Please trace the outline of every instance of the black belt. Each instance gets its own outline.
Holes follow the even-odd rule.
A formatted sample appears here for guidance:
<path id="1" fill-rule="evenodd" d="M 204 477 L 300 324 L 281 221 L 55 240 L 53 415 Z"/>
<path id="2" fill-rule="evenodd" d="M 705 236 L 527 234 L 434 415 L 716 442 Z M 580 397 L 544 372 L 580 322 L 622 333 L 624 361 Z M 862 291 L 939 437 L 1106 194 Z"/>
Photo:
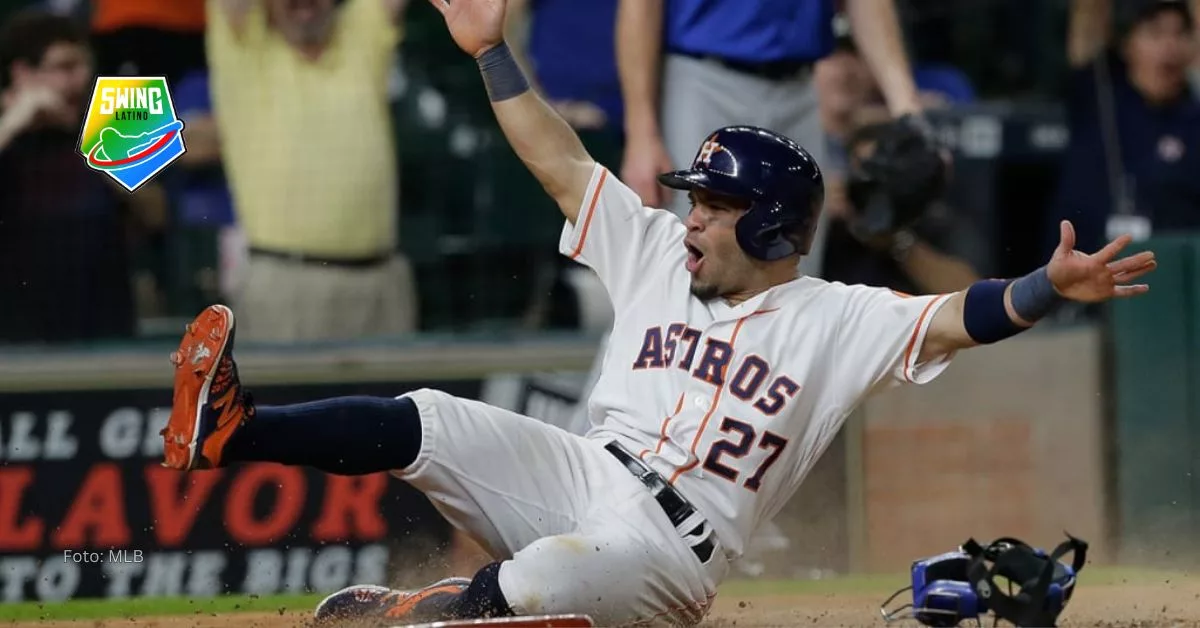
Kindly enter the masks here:
<path id="1" fill-rule="evenodd" d="M 329 258 L 304 254 L 279 251 L 254 247 L 249 247 L 249 253 L 254 256 L 268 257 L 299 264 L 330 266 L 350 268 L 364 268 L 382 265 L 391 259 L 391 254 L 382 254 L 359 258 Z"/>
<path id="2" fill-rule="evenodd" d="M 616 442 L 610 442 L 604 447 L 616 458 L 638 479 L 646 486 L 667 515 L 672 524 L 678 527 L 698 511 L 675 488 L 670 485 L 662 475 L 656 472 Z M 714 553 L 715 547 L 715 532 L 710 529 L 706 537 L 691 548 L 702 563 L 707 563 Z M 698 535 L 703 529 L 706 522 L 701 522 L 686 535 Z"/>
<path id="3" fill-rule="evenodd" d="M 811 60 L 780 60 L 760 62 L 743 61 L 706 53 L 696 53 L 682 50 L 672 49 L 670 53 L 695 59 L 715 62 L 731 70 L 742 73 L 773 81 L 786 79 L 794 77 L 812 68 L 814 64 Z"/>

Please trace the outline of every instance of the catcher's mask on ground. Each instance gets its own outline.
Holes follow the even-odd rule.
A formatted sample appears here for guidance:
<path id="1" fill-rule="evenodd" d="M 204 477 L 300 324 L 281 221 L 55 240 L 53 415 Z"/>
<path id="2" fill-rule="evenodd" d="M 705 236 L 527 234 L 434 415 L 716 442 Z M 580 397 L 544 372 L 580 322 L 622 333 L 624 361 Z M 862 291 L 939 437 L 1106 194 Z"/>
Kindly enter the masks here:
<path id="1" fill-rule="evenodd" d="M 982 627 L 982 618 L 989 613 L 1020 628 L 1053 627 L 1072 596 L 1078 574 L 1086 562 L 1088 543 L 1068 535 L 1068 539 L 1049 553 L 1010 537 L 1001 538 L 985 546 L 970 538 L 958 550 L 913 562 L 911 573 L 911 584 L 899 590 L 884 602 L 879 611 L 886 622 L 914 618 L 926 626 L 943 627 L 957 626 L 966 619 Z M 892 610 L 886 608 L 904 591 L 911 591 L 912 601 Z M 1059 561 L 1068 553 L 1074 554 L 1070 566 Z"/>

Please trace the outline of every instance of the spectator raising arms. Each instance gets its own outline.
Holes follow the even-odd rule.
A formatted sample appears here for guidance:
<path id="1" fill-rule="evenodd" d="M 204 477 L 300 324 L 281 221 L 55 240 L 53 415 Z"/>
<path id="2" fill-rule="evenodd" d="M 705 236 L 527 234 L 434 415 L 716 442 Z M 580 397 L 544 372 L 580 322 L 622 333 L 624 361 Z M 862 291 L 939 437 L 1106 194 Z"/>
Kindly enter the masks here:
<path id="1" fill-rule="evenodd" d="M 397 22 L 406 3 L 402 0 L 307 0 L 209 0 L 207 39 L 212 100 L 222 154 L 237 217 L 250 250 L 238 288 L 239 338 L 270 341 L 327 340 L 405 333 L 415 328 L 416 298 L 411 264 L 397 251 L 398 169 L 387 87 L 399 34 Z"/>

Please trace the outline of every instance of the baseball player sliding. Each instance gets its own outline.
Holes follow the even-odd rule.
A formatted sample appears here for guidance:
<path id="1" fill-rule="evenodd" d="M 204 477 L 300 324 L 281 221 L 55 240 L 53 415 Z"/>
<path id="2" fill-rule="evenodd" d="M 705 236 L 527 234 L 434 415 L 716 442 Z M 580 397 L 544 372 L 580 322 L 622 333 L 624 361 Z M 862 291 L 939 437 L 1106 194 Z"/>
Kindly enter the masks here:
<path id="1" fill-rule="evenodd" d="M 504 0 L 432 0 L 461 49 L 476 58 L 498 122 L 512 147 L 565 214 L 559 250 L 595 270 L 611 297 L 616 316 L 600 379 L 587 402 L 592 427 L 585 437 L 480 402 L 426 389 L 391 398 L 347 397 L 277 407 L 255 406 L 239 380 L 234 355 L 235 315 L 221 304 L 207 308 L 190 326 L 176 354 L 174 407 L 164 435 L 166 465 L 184 471 L 258 460 L 308 466 L 339 475 L 388 471 L 424 492 L 449 521 L 475 538 L 496 560 L 470 578 L 452 578 L 413 592 L 359 585 L 330 596 L 316 609 L 317 618 L 378 616 L 393 624 L 538 614 L 586 614 L 603 626 L 658 621 L 691 626 L 703 619 L 729 567 L 753 532 L 789 499 L 855 406 L 879 387 L 928 382 L 944 371 L 957 351 L 1009 338 L 1026 330 L 1062 301 L 1097 302 L 1144 293 L 1148 286 L 1132 283 L 1157 265 L 1152 251 L 1116 259 L 1131 238 L 1122 236 L 1092 255 L 1075 251 L 1072 225 L 1062 222 L 1060 243 L 1048 264 L 1017 280 L 986 280 L 954 294 L 908 297 L 881 288 L 833 283 L 797 275 L 797 257 L 807 253 L 824 196 L 821 172 L 804 148 L 768 129 L 723 127 L 703 139 L 690 169 L 661 175 L 663 184 L 688 192 L 692 208 L 685 218 L 642 206 L 637 195 L 589 156 L 569 126 L 529 86 L 502 39 Z"/>

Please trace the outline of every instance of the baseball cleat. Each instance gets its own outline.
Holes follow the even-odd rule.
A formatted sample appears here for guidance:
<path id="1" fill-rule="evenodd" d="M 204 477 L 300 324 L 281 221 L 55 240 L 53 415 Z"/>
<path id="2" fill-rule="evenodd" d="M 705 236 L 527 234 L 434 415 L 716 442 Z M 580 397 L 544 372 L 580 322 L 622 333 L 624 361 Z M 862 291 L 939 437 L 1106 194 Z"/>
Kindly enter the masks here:
<path id="1" fill-rule="evenodd" d="M 451 577 L 414 591 L 395 590 L 375 585 L 358 585 L 347 587 L 328 596 L 319 603 L 314 612 L 314 621 L 357 621 L 375 619 L 384 624 L 412 621 L 427 621 L 439 619 L 445 611 L 446 604 L 467 588 L 471 581 L 467 578 Z"/>
<path id="2" fill-rule="evenodd" d="M 338 621 L 371 617 L 381 617 L 389 597 L 401 593 L 383 586 L 373 585 L 354 585 L 337 591 L 324 598 L 317 606 L 314 612 L 314 621 Z"/>
<path id="3" fill-rule="evenodd" d="M 233 433 L 253 415 L 253 405 L 242 389 L 233 355 L 235 323 L 233 312 L 224 305 L 214 305 L 207 308 L 188 325 L 178 349 L 169 358 L 175 369 L 173 406 L 167 425 L 160 433 L 164 440 L 164 467 L 183 470 L 213 468 L 222 466 L 222 452 Z"/>

